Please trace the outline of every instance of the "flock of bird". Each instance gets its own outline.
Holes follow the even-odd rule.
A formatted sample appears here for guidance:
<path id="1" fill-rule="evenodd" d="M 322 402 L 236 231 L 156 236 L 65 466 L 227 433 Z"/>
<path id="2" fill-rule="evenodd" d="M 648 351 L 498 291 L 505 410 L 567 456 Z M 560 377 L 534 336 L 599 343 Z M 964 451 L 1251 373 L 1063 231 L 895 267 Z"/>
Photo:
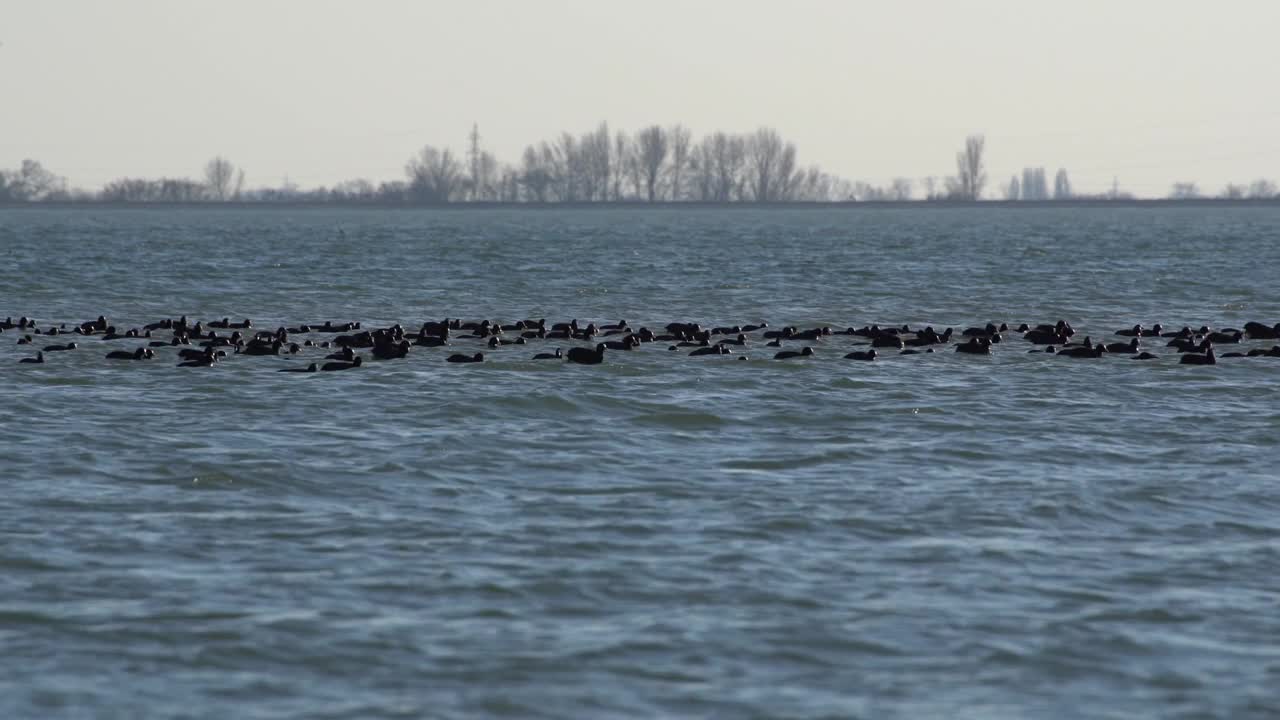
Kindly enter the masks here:
<path id="1" fill-rule="evenodd" d="M 169 350 L 175 351 L 179 367 L 212 367 L 232 356 L 303 356 L 324 352 L 323 360 L 278 371 L 304 373 L 358 369 L 364 365 L 363 350 L 372 361 L 405 358 L 414 347 L 471 349 L 444 357 L 449 363 L 476 363 L 485 361 L 484 349 L 551 341 L 582 344 L 533 354 L 530 359 L 592 365 L 603 363 L 607 351 L 634 351 L 652 344 L 695 357 L 735 355 L 744 361 L 751 347 L 762 347 L 777 360 L 802 359 L 816 355 L 815 347 L 829 344 L 844 335 L 854 347 L 842 358 L 870 362 L 887 353 L 907 355 L 945 351 L 989 356 L 995 347 L 1021 342 L 1033 352 L 1068 358 L 1095 359 L 1119 354 L 1136 360 L 1157 360 L 1156 348 L 1174 349 L 1181 364 L 1214 365 L 1223 357 L 1280 357 L 1280 346 L 1245 348 L 1244 341 L 1280 339 L 1280 323 L 1247 322 L 1243 328 L 1186 327 L 1168 332 L 1159 322 L 1149 328 L 1139 325 L 1115 331 L 1124 341 L 1096 342 L 1090 337 L 1079 338 L 1069 323 L 1011 326 L 993 323 L 961 330 L 872 325 L 838 330 L 825 326 L 803 329 L 792 326 L 771 329 L 767 323 L 705 327 L 696 322 L 670 322 L 657 333 L 645 327 L 634 328 L 625 321 L 598 324 L 573 321 L 548 324 L 545 319 L 523 320 L 508 324 L 488 320 L 466 321 L 451 319 L 424 322 L 416 331 L 406 331 L 401 325 L 365 330 L 359 322 L 325 322 L 256 330 L 251 321 L 167 319 L 122 331 L 103 316 L 77 324 L 43 327 L 27 317 L 0 322 L 0 333 L 17 332 L 17 343 L 37 349 L 36 356 L 19 359 L 22 364 L 44 364 L 48 353 L 86 350 L 90 340 L 143 345 L 106 352 L 107 361 L 148 361 Z M 1218 355 L 1215 346 L 1237 345 L 1243 349 Z"/>

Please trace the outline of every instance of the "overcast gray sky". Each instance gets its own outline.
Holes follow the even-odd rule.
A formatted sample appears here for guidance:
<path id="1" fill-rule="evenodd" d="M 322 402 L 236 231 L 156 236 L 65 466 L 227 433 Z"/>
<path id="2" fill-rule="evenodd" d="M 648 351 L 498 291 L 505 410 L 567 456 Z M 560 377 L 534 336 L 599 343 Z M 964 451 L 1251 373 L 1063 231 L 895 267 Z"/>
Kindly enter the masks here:
<path id="1" fill-rule="evenodd" d="M 1105 190 L 1114 178 L 1139 195 L 1163 195 L 1174 180 L 1195 180 L 1212 193 L 1228 182 L 1280 176 L 1280 3 L 1275 0 L 1128 0 L 1053 2 L 1034 0 L 418 0 L 217 0 L 0 0 L 0 167 L 13 167 L 29 156 L 87 188 L 124 175 L 198 176 L 206 159 L 221 152 L 245 169 L 249 184 L 329 184 L 345 178 L 398 179 L 408 156 L 423 143 L 463 150 L 472 121 L 501 160 L 516 161 L 524 146 L 564 130 L 583 131 L 606 119 L 615 129 L 682 122 L 698 133 L 772 126 L 797 143 L 801 160 L 849 178 L 875 182 L 954 173 L 954 155 L 967 133 L 985 132 L 993 186 L 1026 165 L 1067 168 L 1079 190 Z"/>

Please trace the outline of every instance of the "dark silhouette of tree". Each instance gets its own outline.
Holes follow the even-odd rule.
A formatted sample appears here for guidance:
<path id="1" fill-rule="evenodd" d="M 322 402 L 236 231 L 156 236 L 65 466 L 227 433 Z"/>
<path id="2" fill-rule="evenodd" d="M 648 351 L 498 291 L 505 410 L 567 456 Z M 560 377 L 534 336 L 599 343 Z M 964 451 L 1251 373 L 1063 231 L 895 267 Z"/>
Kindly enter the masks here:
<path id="1" fill-rule="evenodd" d="M 927 176 L 922 180 L 925 187 L 926 199 L 931 201 L 940 199 L 940 194 L 938 191 L 938 178 L 934 176 Z"/>
<path id="2" fill-rule="evenodd" d="M 697 148 L 690 166 L 695 175 L 701 201 L 725 203 L 742 199 L 741 189 L 743 168 L 746 156 L 745 142 L 742 138 L 721 132 L 717 132 L 704 138 Z"/>
<path id="3" fill-rule="evenodd" d="M 670 195 L 671 200 L 678 201 L 685 199 L 683 180 L 690 161 L 690 153 L 692 137 L 690 130 L 682 125 L 678 124 L 672 126 L 668 131 L 671 150 L 671 161 L 669 169 L 671 190 Z"/>
<path id="4" fill-rule="evenodd" d="M 1044 201 L 1050 198 L 1044 167 L 1034 168 L 1023 168 L 1021 188 L 1021 199 L 1029 201 Z"/>
<path id="5" fill-rule="evenodd" d="M 1196 183 L 1192 182 L 1177 182 L 1172 187 L 1170 191 L 1169 198 L 1179 200 L 1196 199 L 1201 197 L 1199 189 Z"/>
<path id="6" fill-rule="evenodd" d="M 1266 179 L 1259 179 L 1252 182 L 1249 187 L 1248 193 L 1248 197 L 1252 199 L 1274 199 L 1280 194 L 1275 183 Z"/>
<path id="7" fill-rule="evenodd" d="M 461 189 L 463 176 L 460 165 L 449 149 L 441 150 L 431 146 L 425 146 L 406 163 L 405 172 L 409 179 L 408 192 L 409 200 L 416 204 L 445 204 L 456 198 Z"/>
<path id="8" fill-rule="evenodd" d="M 1059 169 L 1055 176 L 1054 185 L 1054 200 L 1066 200 L 1072 198 L 1072 190 L 1070 181 L 1066 169 Z"/>
<path id="9" fill-rule="evenodd" d="M 897 202 L 902 202 L 911 201 L 913 194 L 913 181 L 908 178 L 904 178 L 900 177 L 893 180 L 890 190 L 891 200 Z"/>
<path id="10" fill-rule="evenodd" d="M 968 201 L 975 201 L 980 198 L 987 180 L 984 157 L 985 149 L 985 138 L 981 135 L 970 135 L 966 140 L 964 149 L 957 153 L 956 159 L 957 167 L 957 175 L 948 179 L 948 193 L 951 198 Z"/>
<path id="11" fill-rule="evenodd" d="M 57 197 L 66 194 L 66 183 L 65 179 L 49 171 L 40 162 L 30 159 L 24 159 L 19 169 L 15 171 L 0 171 L 0 202 L 36 202 Z"/>
<path id="12" fill-rule="evenodd" d="M 1228 183 L 1219 195 L 1220 199 L 1237 200 L 1246 198 L 1247 189 L 1244 185 Z"/>
<path id="13" fill-rule="evenodd" d="M 474 123 L 468 138 L 469 194 L 471 200 L 475 201 L 481 198 L 483 188 L 486 180 L 482 177 L 482 152 L 480 144 L 481 137 L 478 130 L 478 124 Z"/>
<path id="14" fill-rule="evenodd" d="M 611 171 L 611 196 L 614 201 L 624 200 L 624 185 L 629 167 L 632 163 L 632 158 L 634 151 L 632 143 L 628 135 L 620 130 L 615 134 Z"/>
<path id="15" fill-rule="evenodd" d="M 1017 201 L 1021 199 L 1021 185 L 1018 176 L 1014 175 L 1006 185 L 1003 190 L 1004 199 L 1010 201 Z"/>
<path id="16" fill-rule="evenodd" d="M 658 125 L 653 125 L 638 132 L 635 140 L 639 169 L 642 174 L 647 199 L 651 204 L 661 198 L 659 185 L 669 150 L 669 139 L 664 128 Z"/>
<path id="17" fill-rule="evenodd" d="M 771 128 L 759 128 L 745 144 L 747 160 L 747 183 L 753 202 L 776 202 L 788 199 L 796 168 L 796 150 L 794 144 L 783 141 L 777 131 Z"/>
<path id="18" fill-rule="evenodd" d="M 583 168 L 586 179 L 584 185 L 586 201 L 608 201 L 613 170 L 612 137 L 607 123 L 602 122 L 595 131 L 584 134 L 579 144 L 583 157 Z"/>
<path id="19" fill-rule="evenodd" d="M 539 149 L 529 145 L 525 150 L 520 175 L 520 184 L 524 187 L 526 200 L 542 203 L 549 202 L 556 179 L 555 175 L 554 154 L 551 148 L 544 142 Z"/>
<path id="20" fill-rule="evenodd" d="M 210 199 L 221 202 L 231 201 L 238 198 L 242 190 L 244 182 L 243 170 L 238 172 L 234 165 L 224 157 L 219 155 L 210 160 L 205 166 L 204 171 L 205 186 Z"/>

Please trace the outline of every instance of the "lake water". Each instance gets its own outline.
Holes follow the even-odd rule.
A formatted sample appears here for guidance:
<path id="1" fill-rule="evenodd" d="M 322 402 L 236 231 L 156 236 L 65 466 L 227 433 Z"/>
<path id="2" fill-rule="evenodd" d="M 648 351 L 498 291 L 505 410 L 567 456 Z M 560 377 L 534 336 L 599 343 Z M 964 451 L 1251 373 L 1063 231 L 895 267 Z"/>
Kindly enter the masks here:
<path id="1" fill-rule="evenodd" d="M 39 366 L 16 363 L 58 337 L 19 347 L 15 329 L 0 334 L 0 477 L 0 717 L 380 718 L 455 717 L 967 718 L 1062 717 L 1260 718 L 1280 716 L 1280 359 L 1227 359 L 1212 367 L 1184 366 L 1159 342 L 1159 361 L 1075 360 L 1032 354 L 1015 333 L 988 358 L 948 352 L 844 361 L 851 337 L 826 338 L 807 361 L 777 362 L 760 339 L 731 357 L 693 358 L 655 342 L 591 367 L 529 361 L 533 352 L 586 343 L 546 342 L 494 349 L 482 365 L 445 364 L 445 355 L 482 349 L 471 339 L 343 373 L 279 374 L 325 354 L 309 347 L 298 358 L 233 356 L 216 368 L 179 369 L 169 348 L 151 362 L 107 362 L 104 353 L 140 343 L 87 338 Z M 123 329 L 170 317 L 252 319 L 259 328 L 328 320 L 412 327 L 444 317 L 735 324 L 956 326 L 1065 320 L 1097 340 L 1136 323 L 1217 327 L 1280 321 L 1280 208 L 1161 208 L 559 211 L 151 210 L 0 210 L 0 315 L 73 325 L 104 314 Z"/>

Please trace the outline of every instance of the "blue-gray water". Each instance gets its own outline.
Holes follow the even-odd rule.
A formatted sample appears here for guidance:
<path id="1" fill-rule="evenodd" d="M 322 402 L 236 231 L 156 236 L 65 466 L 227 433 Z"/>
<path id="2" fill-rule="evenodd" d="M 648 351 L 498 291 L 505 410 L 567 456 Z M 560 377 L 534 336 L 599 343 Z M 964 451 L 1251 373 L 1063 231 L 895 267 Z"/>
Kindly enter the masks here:
<path id="1" fill-rule="evenodd" d="M 859 363 L 841 360 L 848 338 L 824 341 L 811 361 L 779 363 L 756 341 L 748 361 L 680 356 L 655 343 L 592 367 L 529 362 L 531 353 L 566 343 L 500 348 L 482 365 L 447 365 L 442 348 L 344 373 L 293 376 L 272 371 L 316 359 L 233 357 L 215 369 L 179 369 L 166 348 L 154 362 L 109 364 L 102 355 L 137 343 L 89 339 L 37 366 L 15 363 L 52 339 L 18 347 L 13 329 L 0 336 L 0 477 L 0 717 L 378 718 L 383 717 L 960 717 L 1270 718 L 1280 714 L 1280 359 L 1258 358 L 1187 368 L 1162 346 L 1158 362 L 1083 361 L 1032 355 L 1017 337 L 988 358 L 943 353 Z M 1280 321 L 1280 208 L 978 209 L 935 210 L 378 212 L 313 210 L 0 210 L 0 314 L 75 324 L 104 314 L 123 329 L 171 316 L 252 318 L 258 328 L 327 320 L 413 326 L 442 317 L 569 320 L 834 325 L 1069 321 L 1095 339 L 1136 323 L 1234 325 Z"/>

